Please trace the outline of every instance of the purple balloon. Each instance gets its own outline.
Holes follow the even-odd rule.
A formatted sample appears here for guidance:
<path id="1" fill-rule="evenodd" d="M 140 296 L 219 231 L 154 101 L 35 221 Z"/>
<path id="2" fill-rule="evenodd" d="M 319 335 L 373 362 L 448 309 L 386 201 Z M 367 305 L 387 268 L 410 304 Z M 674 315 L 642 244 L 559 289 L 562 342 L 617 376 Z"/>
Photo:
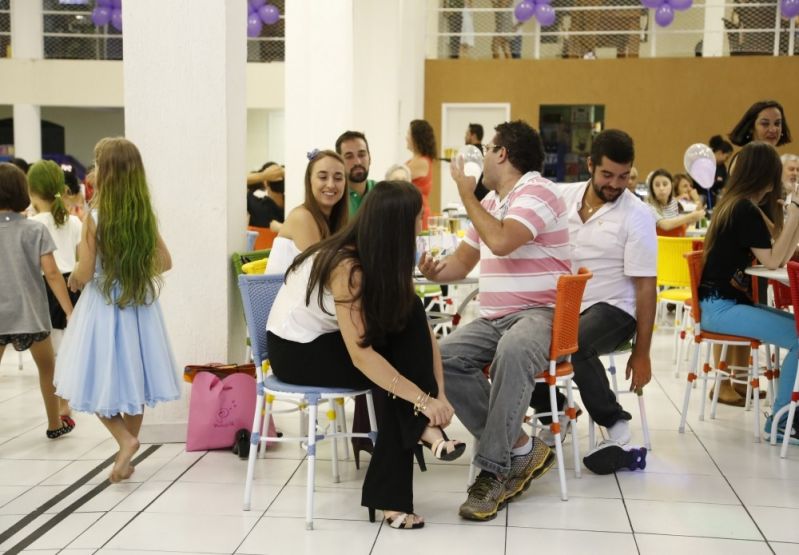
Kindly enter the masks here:
<path id="1" fill-rule="evenodd" d="M 122 0 L 112 0 L 111 3 L 111 7 L 116 10 L 122 9 L 121 8 Z"/>
<path id="2" fill-rule="evenodd" d="M 668 3 L 674 10 L 681 11 L 689 9 L 692 6 L 693 0 L 668 0 Z"/>
<path id="3" fill-rule="evenodd" d="M 799 0 L 781 0 L 781 13 L 783 17 L 790 19 L 799 15 Z"/>
<path id="4" fill-rule="evenodd" d="M 668 4 L 664 4 L 655 11 L 655 20 L 658 25 L 662 27 L 666 27 L 672 23 L 674 18 L 674 11 L 672 7 Z"/>
<path id="5" fill-rule="evenodd" d="M 552 1 L 553 0 L 533 0 L 536 5 L 550 5 Z"/>
<path id="6" fill-rule="evenodd" d="M 99 26 L 105 26 L 110 22 L 111 18 L 111 11 L 108 7 L 98 6 L 92 12 L 91 18 L 94 25 Z"/>
<path id="7" fill-rule="evenodd" d="M 122 11 L 119 9 L 114 9 L 111 14 L 110 20 L 112 27 L 121 32 L 123 30 L 122 21 Z"/>
<path id="8" fill-rule="evenodd" d="M 253 38 L 258 37 L 261 33 L 263 26 L 263 24 L 258 14 L 253 13 L 248 16 L 247 25 L 247 36 Z"/>
<path id="9" fill-rule="evenodd" d="M 258 9 L 258 15 L 262 22 L 267 25 L 271 25 L 276 23 L 280 20 L 280 15 L 279 11 L 275 6 L 270 4 L 267 4 Z"/>
<path id="10" fill-rule="evenodd" d="M 109 8 L 113 8 L 113 1 L 111 0 L 97 0 L 96 3 L 96 7 L 98 8 L 102 7 Z"/>
<path id="11" fill-rule="evenodd" d="M 267 3 L 267 0 L 249 0 L 248 5 L 249 3 L 250 9 L 251 11 L 256 12 L 263 6 Z"/>
<path id="12" fill-rule="evenodd" d="M 551 25 L 555 22 L 556 16 L 554 8 L 547 4 L 537 4 L 535 10 L 535 16 L 539 23 L 542 27 L 546 27 Z"/>
<path id="13" fill-rule="evenodd" d="M 514 13 L 517 20 L 521 22 L 525 22 L 531 18 L 535 15 L 535 6 L 532 1 L 524 0 L 515 6 Z"/>
<path id="14" fill-rule="evenodd" d="M 665 3 L 665 0 L 641 0 L 642 5 L 647 8 L 653 9 L 657 9 Z"/>

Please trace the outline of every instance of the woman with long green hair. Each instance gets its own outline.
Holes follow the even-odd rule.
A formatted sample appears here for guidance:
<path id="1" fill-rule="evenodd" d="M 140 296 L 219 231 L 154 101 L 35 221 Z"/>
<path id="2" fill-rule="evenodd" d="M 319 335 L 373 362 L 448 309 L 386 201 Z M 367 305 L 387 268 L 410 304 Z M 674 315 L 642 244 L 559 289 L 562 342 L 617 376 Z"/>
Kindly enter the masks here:
<path id="1" fill-rule="evenodd" d="M 64 201 L 67 194 L 64 173 L 58 164 L 50 160 L 42 160 L 30 166 L 27 176 L 31 202 L 36 212 L 32 219 L 39 221 L 45 225 L 54 241 L 56 246 L 54 253 L 55 262 L 66 283 L 76 264 L 76 254 L 81 235 L 81 221 L 75 216 L 69 214 Z M 66 315 L 52 290 L 45 280 L 51 322 L 53 329 L 52 335 L 54 350 L 58 351 L 60 340 L 67 323 Z M 69 296 L 73 305 L 78 302 L 79 292 L 70 292 Z M 62 407 L 62 416 L 68 418 L 69 411 L 67 407 Z"/>
<path id="2" fill-rule="evenodd" d="M 105 138 L 94 147 L 97 169 L 94 208 L 85 220 L 79 250 L 79 262 L 69 281 L 70 289 L 83 289 L 82 297 L 67 329 L 62 350 L 57 359 L 55 380 L 59 396 L 68 400 L 74 410 L 96 414 L 118 443 L 119 451 L 109 478 L 113 483 L 129 478 L 134 470 L 131 461 L 139 446 L 138 435 L 142 422 L 144 406 L 177 399 L 180 394 L 176 368 L 158 299 L 162 272 L 171 269 L 171 256 L 158 231 L 141 156 L 135 145 L 124 138 Z"/>

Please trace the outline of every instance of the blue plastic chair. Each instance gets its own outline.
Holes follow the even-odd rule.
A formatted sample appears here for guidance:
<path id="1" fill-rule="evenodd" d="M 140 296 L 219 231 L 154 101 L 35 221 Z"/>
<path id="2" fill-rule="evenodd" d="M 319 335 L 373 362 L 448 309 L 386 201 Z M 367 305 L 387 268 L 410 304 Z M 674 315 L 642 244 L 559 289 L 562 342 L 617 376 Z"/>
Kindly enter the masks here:
<path id="1" fill-rule="evenodd" d="M 266 324 L 270 310 L 284 279 L 282 275 L 240 275 L 238 278 L 257 376 L 257 399 L 252 428 L 244 498 L 244 511 L 250 510 L 254 469 L 258 448 L 262 443 L 304 441 L 307 447 L 306 529 L 313 530 L 313 500 L 315 477 L 316 447 L 317 442 L 324 439 L 333 439 L 332 460 L 334 481 L 339 482 L 336 440 L 341 438 L 368 437 L 374 442 L 377 435 L 376 421 L 371 390 L 356 390 L 345 388 L 328 388 L 303 386 L 284 383 L 269 373 L 266 339 Z M 267 437 L 262 432 L 262 422 L 268 422 L 272 412 L 272 403 L 275 398 L 288 400 L 307 406 L 308 414 L 307 436 L 299 437 Z M 366 396 L 371 431 L 367 433 L 348 433 L 345 425 L 340 428 L 336 424 L 339 417 L 343 420 L 343 405 L 337 400 L 362 394 Z M 320 430 L 317 421 L 319 403 L 324 400 L 332 402 L 328 415 L 334 423 L 333 431 Z"/>

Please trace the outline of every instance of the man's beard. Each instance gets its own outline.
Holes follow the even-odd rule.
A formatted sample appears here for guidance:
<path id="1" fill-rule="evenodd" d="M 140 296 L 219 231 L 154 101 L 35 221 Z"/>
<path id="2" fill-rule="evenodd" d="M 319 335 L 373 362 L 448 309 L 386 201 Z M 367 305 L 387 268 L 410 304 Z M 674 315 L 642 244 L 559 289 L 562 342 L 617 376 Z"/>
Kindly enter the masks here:
<path id="1" fill-rule="evenodd" d="M 598 198 L 604 202 L 608 202 L 612 203 L 616 201 L 620 197 L 624 190 L 620 190 L 607 186 L 598 186 L 594 181 L 592 176 L 592 186 L 595 193 Z M 610 194 L 606 194 L 603 190 L 607 190 Z"/>
<path id="2" fill-rule="evenodd" d="M 349 174 L 349 181 L 355 183 L 361 183 L 367 180 L 368 174 L 368 170 L 363 166 L 357 165 L 352 168 Z"/>

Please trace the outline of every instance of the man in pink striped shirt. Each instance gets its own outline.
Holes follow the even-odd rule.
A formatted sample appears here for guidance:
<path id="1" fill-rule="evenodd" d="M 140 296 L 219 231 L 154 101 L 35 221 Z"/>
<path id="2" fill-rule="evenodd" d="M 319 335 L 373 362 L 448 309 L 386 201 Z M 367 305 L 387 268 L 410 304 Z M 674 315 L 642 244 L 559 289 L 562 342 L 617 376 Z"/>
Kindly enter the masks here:
<path id="1" fill-rule="evenodd" d="M 534 387 L 533 370 L 547 367 L 557 280 L 560 275 L 570 273 L 569 244 L 567 209 L 556 185 L 540 175 L 544 156 L 542 142 L 537 132 L 523 121 L 500 123 L 491 142 L 485 146 L 483 183 L 491 192 L 480 202 L 474 197 L 475 179 L 464 175 L 462 160 L 453 160 L 451 173 L 472 224 L 464 240 L 453 254 L 438 262 L 424 254 L 418 267 L 428 279 L 444 283 L 461 280 L 480 263 L 480 317 L 457 330 L 442 341 L 440 347 L 445 374 L 446 394 L 461 421 L 480 442 L 473 463 L 481 470 L 459 512 L 464 519 L 490 520 L 508 500 L 526 490 L 531 481 L 546 472 L 555 462 L 555 455 L 541 440 L 529 437 L 522 429 L 522 422 Z M 491 383 L 484 377 L 483 368 L 490 363 Z"/>

